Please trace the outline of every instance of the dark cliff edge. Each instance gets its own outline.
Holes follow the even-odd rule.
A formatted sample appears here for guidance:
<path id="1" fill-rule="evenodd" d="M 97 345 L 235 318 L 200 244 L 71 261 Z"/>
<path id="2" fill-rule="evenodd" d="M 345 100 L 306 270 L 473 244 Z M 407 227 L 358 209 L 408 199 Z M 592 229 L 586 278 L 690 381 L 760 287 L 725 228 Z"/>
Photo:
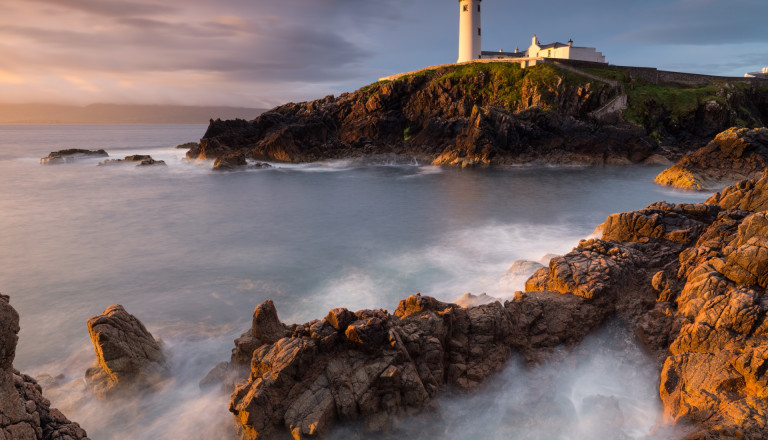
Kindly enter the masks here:
<path id="1" fill-rule="evenodd" d="M 0 439 L 27 440 L 88 440 L 86 432 L 76 423 L 69 420 L 57 409 L 50 406 L 51 402 L 43 396 L 41 387 L 35 379 L 16 370 L 13 366 L 18 339 L 19 325 L 19 315 L 11 305 L 8 296 L 0 294 Z"/>
<path id="2" fill-rule="evenodd" d="M 436 165 L 585 164 L 627 164 L 648 161 L 655 153 L 675 160 L 683 153 L 704 145 L 715 134 L 732 126 L 763 126 L 768 118 L 768 88 L 759 85 L 716 81 L 704 86 L 690 86 L 682 84 L 651 84 L 609 67 L 579 69 L 551 64 L 541 64 L 524 69 L 513 63 L 480 63 L 439 68 L 369 85 L 354 92 L 303 103 L 291 103 L 269 110 L 253 120 L 212 120 L 200 144 L 186 153 L 189 159 L 213 159 L 238 152 L 255 161 L 299 162 L 384 155 L 400 156 Z M 628 105 L 605 116 L 605 107 L 624 95 Z"/>

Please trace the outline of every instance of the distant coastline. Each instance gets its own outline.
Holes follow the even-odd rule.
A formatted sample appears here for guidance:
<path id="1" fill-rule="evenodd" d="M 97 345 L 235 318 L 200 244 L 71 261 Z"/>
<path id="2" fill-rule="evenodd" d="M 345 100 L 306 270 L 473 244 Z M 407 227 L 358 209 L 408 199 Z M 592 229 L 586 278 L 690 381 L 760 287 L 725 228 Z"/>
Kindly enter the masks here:
<path id="1" fill-rule="evenodd" d="M 6 125 L 13 124 L 50 124 L 54 125 L 111 124 L 206 124 L 212 119 L 254 119 L 266 109 L 238 107 L 216 106 L 145 105 L 95 104 L 84 106 L 49 104 L 0 104 L 0 124 Z"/>

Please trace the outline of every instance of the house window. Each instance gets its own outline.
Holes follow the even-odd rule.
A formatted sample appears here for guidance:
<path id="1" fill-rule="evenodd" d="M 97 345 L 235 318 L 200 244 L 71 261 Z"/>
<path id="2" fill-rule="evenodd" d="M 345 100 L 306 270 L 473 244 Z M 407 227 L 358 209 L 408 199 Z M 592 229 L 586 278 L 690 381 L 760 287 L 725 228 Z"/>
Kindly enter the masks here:
<path id="1" fill-rule="evenodd" d="M 551 50 L 548 50 L 547 57 L 551 57 Z"/>
<path id="2" fill-rule="evenodd" d="M 468 5 L 464 5 L 463 7 L 463 11 L 466 12 L 468 12 L 469 8 Z"/>
<path id="3" fill-rule="evenodd" d="M 480 6 L 478 3 L 477 8 L 477 12 L 480 12 Z"/>
<path id="4" fill-rule="evenodd" d="M 478 36 L 481 36 L 481 28 L 478 28 Z"/>

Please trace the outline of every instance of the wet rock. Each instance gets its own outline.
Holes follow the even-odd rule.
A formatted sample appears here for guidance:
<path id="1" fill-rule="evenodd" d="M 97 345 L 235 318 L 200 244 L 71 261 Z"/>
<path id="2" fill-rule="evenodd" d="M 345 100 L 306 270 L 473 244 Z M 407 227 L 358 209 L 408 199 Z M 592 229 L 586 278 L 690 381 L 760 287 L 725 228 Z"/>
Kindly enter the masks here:
<path id="1" fill-rule="evenodd" d="M 106 151 L 102 149 L 97 150 L 75 149 L 67 149 L 49 153 L 47 157 L 40 159 L 40 163 L 44 165 L 50 165 L 68 163 L 74 162 L 80 159 L 98 157 L 107 157 L 108 155 Z"/>
<path id="2" fill-rule="evenodd" d="M 279 325 L 272 304 L 264 304 L 266 328 L 275 329 L 272 342 L 264 342 L 252 351 L 249 379 L 237 385 L 229 408 L 236 416 L 244 438 L 273 438 L 288 432 L 296 438 L 316 437 L 326 431 L 337 420 L 362 421 L 370 431 L 387 430 L 395 418 L 411 415 L 430 405 L 446 385 L 468 390 L 474 388 L 495 371 L 499 371 L 513 352 L 521 353 L 528 364 L 540 363 L 575 345 L 613 316 L 631 328 L 658 364 L 665 423 L 651 439 L 680 428 L 692 438 L 761 438 L 768 423 L 768 277 L 768 244 L 768 214 L 759 209 L 765 202 L 761 188 L 768 188 L 768 176 L 728 188 L 704 204 L 669 204 L 660 201 L 636 212 L 609 215 L 601 238 L 583 240 L 570 253 L 552 258 L 548 267 L 539 268 L 512 301 L 462 307 L 417 294 L 401 301 L 395 312 L 331 310 L 325 319 L 292 326 Z M 609 398 L 598 397 L 584 404 L 586 422 L 602 425 L 604 435 L 620 439 L 623 416 Z"/>
<path id="3" fill-rule="evenodd" d="M 150 155 L 130 155 L 132 156 L 127 156 L 123 159 L 112 159 L 103 161 L 98 164 L 100 166 L 121 165 L 124 164 L 134 163 L 138 166 L 166 166 L 166 163 L 162 160 L 157 160 L 153 159 Z"/>
<path id="4" fill-rule="evenodd" d="M 213 165 L 213 169 L 221 171 L 229 170 L 229 171 L 237 169 L 247 167 L 246 155 L 240 152 L 235 152 L 222 156 L 218 156 L 215 160 Z"/>
<path id="5" fill-rule="evenodd" d="M 107 398 L 126 390 L 144 390 L 152 387 L 162 380 L 168 373 L 164 355 L 160 344 L 137 318 L 130 314 L 120 305 L 111 305 L 100 315 L 89 318 L 87 325 L 97 358 L 96 365 L 86 371 L 85 378 L 94 395 L 100 398 Z"/>
<path id="6" fill-rule="evenodd" d="M 73 440 L 87 439 L 87 434 L 78 424 L 69 420 L 58 410 L 50 407 L 50 401 L 43 396 L 41 386 L 31 377 L 19 372 L 13 368 L 19 323 L 18 313 L 10 306 L 9 297 L 0 293 L 0 439 L 29 440 L 50 439 Z"/>
<path id="7" fill-rule="evenodd" d="M 654 180 L 658 184 L 693 190 L 710 190 L 718 188 L 746 179 L 758 177 L 768 166 L 768 128 L 760 128 L 752 129 L 732 127 L 718 134 L 708 145 L 685 157 L 672 167 L 661 172 Z"/>

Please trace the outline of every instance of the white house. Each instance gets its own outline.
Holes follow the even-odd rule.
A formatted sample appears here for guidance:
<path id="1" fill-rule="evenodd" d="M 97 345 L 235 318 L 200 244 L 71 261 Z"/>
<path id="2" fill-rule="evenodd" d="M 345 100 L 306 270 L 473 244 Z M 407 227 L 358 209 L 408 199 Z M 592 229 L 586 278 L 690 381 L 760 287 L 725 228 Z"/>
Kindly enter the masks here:
<path id="1" fill-rule="evenodd" d="M 518 59 L 523 67 L 536 64 L 536 61 L 546 58 L 578 60 L 605 63 L 605 56 L 592 47 L 574 46 L 572 40 L 565 44 L 558 42 L 542 45 L 535 34 L 527 51 L 521 52 L 517 49 L 513 52 L 505 52 L 501 50 L 499 52 L 481 51 L 482 32 L 481 27 L 481 0 L 459 0 L 459 50 L 457 62 L 461 63 L 478 59 Z"/>
<path id="2" fill-rule="evenodd" d="M 768 67 L 763 67 L 762 71 L 746 73 L 744 76 L 747 77 L 759 78 L 763 78 L 768 79 Z"/>

